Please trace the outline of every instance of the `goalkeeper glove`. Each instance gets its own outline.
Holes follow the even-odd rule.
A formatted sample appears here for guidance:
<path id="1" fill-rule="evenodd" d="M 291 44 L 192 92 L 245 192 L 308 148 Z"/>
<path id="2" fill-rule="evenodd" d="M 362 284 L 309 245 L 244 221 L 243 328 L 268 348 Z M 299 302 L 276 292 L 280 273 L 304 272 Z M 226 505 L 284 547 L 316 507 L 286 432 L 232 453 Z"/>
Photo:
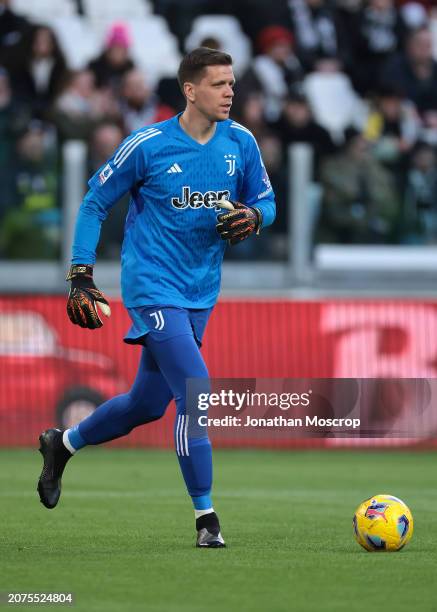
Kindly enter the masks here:
<path id="1" fill-rule="evenodd" d="M 93 281 L 93 266 L 84 264 L 72 264 L 66 280 L 71 282 L 71 287 L 68 298 L 67 305 L 67 313 L 72 323 L 80 326 L 84 328 L 94 329 L 102 327 L 103 323 L 99 316 L 97 308 L 97 303 L 105 316 L 110 317 L 111 311 L 108 302 L 101 291 L 96 287 Z"/>
<path id="2" fill-rule="evenodd" d="M 238 202 L 231 202 L 235 209 L 228 212 L 222 213 L 217 216 L 217 222 L 216 229 L 220 236 L 224 240 L 229 240 L 229 245 L 234 245 L 246 239 L 254 232 L 259 233 L 262 223 L 262 212 L 257 208 L 247 206 Z"/>

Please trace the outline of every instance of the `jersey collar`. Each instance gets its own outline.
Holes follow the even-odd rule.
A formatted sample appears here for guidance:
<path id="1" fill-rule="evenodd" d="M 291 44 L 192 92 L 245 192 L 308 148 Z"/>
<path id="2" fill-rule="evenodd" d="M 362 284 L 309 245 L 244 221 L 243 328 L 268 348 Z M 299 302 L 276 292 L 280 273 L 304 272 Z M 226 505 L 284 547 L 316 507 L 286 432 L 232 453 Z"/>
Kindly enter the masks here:
<path id="1" fill-rule="evenodd" d="M 204 149 L 208 147 L 213 143 L 214 143 L 221 129 L 221 124 L 224 122 L 216 122 L 216 129 L 214 135 L 204 144 L 200 143 L 185 132 L 180 124 L 179 119 L 183 112 L 178 113 L 174 118 L 175 125 L 174 123 L 175 130 L 180 138 L 189 144 L 199 149 Z"/>

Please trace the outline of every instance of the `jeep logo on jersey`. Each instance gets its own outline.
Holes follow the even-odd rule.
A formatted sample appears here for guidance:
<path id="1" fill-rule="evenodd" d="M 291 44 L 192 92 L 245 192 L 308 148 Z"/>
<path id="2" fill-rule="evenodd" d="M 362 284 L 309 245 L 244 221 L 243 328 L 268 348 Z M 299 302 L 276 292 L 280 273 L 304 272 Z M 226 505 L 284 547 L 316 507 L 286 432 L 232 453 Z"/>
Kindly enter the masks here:
<path id="1" fill-rule="evenodd" d="M 191 192 L 190 186 L 184 186 L 182 189 L 182 198 L 172 197 L 172 204 L 174 208 L 183 209 L 189 207 L 195 209 L 203 206 L 207 208 L 214 208 L 218 200 L 225 199 L 230 199 L 230 190 L 216 191 L 207 191 L 205 194 L 197 191 Z"/>

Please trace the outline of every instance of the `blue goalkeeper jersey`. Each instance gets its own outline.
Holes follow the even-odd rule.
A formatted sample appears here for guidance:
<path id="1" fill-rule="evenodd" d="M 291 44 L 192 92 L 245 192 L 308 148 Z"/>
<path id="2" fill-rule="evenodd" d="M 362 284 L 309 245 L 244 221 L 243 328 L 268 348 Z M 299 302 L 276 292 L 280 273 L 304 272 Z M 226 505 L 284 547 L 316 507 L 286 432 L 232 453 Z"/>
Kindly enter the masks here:
<path id="1" fill-rule="evenodd" d="M 84 199 L 77 218 L 73 249 L 73 263 L 93 264 L 101 226 L 111 208 L 129 190 L 131 197 L 125 228 L 121 259 L 122 263 L 121 284 L 124 305 L 129 308 L 156 304 L 192 308 L 209 308 L 216 302 L 220 287 L 221 265 L 226 244 L 216 232 L 217 213 L 222 211 L 216 207 L 216 201 L 222 198 L 239 201 L 260 209 L 263 215 L 263 227 L 270 225 L 275 217 L 274 194 L 255 139 L 249 130 L 232 120 L 217 123 L 214 135 L 206 144 L 200 144 L 189 136 L 179 125 L 179 115 L 166 121 L 142 128 L 125 139 L 111 158 L 89 181 L 89 190 Z"/>

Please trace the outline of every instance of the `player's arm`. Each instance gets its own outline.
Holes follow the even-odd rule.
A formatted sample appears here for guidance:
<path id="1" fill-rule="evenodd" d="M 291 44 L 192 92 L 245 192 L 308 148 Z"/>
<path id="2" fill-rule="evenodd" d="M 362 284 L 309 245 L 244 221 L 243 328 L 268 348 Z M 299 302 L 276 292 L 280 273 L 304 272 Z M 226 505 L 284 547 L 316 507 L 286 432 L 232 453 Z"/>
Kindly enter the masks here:
<path id="1" fill-rule="evenodd" d="M 263 163 L 259 149 L 253 137 L 251 135 L 247 143 L 244 175 L 241 196 L 242 202 L 232 202 L 233 209 L 228 212 L 222 213 L 217 216 L 217 231 L 223 240 L 229 240 L 230 245 L 234 245 L 244 240 L 254 233 L 259 234 L 261 229 L 273 223 L 276 209 L 274 195 L 267 172 Z"/>
<path id="2" fill-rule="evenodd" d="M 98 305 L 105 316 L 111 315 L 109 305 L 105 297 L 94 284 L 93 277 L 93 268 L 96 258 L 96 250 L 100 235 L 101 224 L 106 218 L 110 210 L 124 194 L 140 182 L 145 175 L 145 163 L 143 150 L 139 145 L 135 146 L 139 140 L 138 136 L 131 136 L 122 143 L 113 156 L 89 181 L 89 190 L 80 207 L 77 217 L 73 244 L 72 263 L 66 279 L 72 282 L 67 304 L 67 313 L 72 323 L 91 329 L 100 328 L 103 324 L 97 308 Z"/>

